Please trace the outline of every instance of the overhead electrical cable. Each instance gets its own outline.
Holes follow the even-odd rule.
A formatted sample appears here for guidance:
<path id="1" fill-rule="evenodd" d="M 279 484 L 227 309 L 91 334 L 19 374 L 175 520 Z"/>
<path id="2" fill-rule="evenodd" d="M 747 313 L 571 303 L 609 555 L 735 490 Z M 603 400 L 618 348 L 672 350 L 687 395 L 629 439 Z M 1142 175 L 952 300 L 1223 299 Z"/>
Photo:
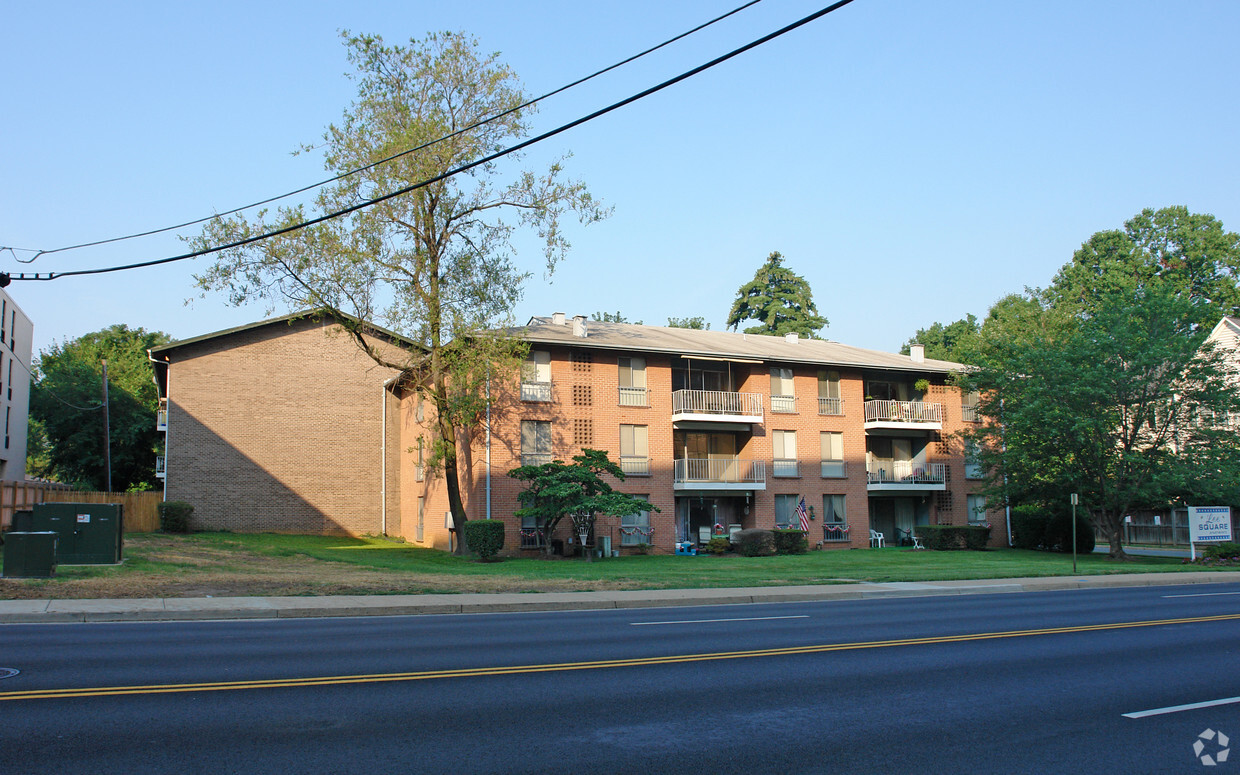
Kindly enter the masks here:
<path id="1" fill-rule="evenodd" d="M 446 135 L 327 179 L 295 190 L 219 213 L 174 225 L 133 234 L 45 250 L 2 247 L 0 250 L 8 250 L 19 263 L 30 264 L 42 256 L 149 236 L 200 224 L 222 216 L 231 215 L 274 202 L 324 186 L 405 156 L 431 147 L 517 112 L 623 66 L 678 41 L 761 2 L 761 0 L 751 0 L 741 6 L 614 64 L 497 114 L 478 121 Z M 17 256 L 16 250 L 36 254 L 25 260 Z"/>
<path id="2" fill-rule="evenodd" d="M 45 281 L 66 277 L 102 274 L 160 265 L 194 258 L 243 246 L 328 221 L 411 192 L 494 161 L 548 139 L 661 91 L 801 27 L 853 2 L 853 0 L 840 0 L 777 30 L 694 68 L 599 110 L 514 145 L 427 179 L 306 221 L 225 244 L 174 256 L 112 267 L 61 272 L 36 273 L 32 276 L 0 273 L 0 288 L 10 280 Z"/>

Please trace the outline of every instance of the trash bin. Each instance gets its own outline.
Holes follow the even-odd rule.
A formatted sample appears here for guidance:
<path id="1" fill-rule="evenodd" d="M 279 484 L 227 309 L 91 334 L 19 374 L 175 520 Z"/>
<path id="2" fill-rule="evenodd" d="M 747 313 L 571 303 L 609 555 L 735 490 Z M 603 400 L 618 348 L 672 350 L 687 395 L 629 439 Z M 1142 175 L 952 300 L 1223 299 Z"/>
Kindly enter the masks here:
<path id="1" fill-rule="evenodd" d="M 56 552 L 58 533 L 50 531 L 43 532 L 8 532 L 3 535 L 3 578 L 49 578 L 54 575 L 56 564 Z"/>

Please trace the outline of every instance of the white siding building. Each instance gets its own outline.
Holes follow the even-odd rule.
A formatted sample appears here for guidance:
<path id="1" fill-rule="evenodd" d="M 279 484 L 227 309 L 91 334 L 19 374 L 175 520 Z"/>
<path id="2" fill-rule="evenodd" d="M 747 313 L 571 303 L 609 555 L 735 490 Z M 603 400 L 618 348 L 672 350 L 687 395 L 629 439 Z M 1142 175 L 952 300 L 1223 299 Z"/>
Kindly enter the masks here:
<path id="1" fill-rule="evenodd" d="M 33 323 L 5 290 L 0 290 L 0 480 L 25 480 L 25 474 L 33 334 Z"/>

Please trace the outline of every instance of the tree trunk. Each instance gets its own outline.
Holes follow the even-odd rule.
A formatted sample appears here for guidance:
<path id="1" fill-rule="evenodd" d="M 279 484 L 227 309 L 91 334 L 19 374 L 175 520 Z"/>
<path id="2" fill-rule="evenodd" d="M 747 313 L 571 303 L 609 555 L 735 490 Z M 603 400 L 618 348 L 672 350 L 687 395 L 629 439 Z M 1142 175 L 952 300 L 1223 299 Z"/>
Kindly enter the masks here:
<path id="1" fill-rule="evenodd" d="M 1130 558 L 1123 549 L 1122 542 L 1122 519 L 1118 514 L 1108 514 L 1104 513 L 1100 521 L 1107 535 L 1109 547 L 1109 558 L 1113 560 L 1126 560 Z"/>

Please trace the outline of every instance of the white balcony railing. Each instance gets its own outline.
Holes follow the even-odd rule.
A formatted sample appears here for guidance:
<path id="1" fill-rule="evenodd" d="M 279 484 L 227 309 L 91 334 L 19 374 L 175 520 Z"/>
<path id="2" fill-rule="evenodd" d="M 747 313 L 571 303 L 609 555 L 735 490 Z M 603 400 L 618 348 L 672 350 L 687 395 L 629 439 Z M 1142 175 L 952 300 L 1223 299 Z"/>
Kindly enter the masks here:
<path id="1" fill-rule="evenodd" d="M 521 385 L 521 400 L 529 402 L 550 402 L 552 399 L 551 382 L 523 382 Z"/>
<path id="2" fill-rule="evenodd" d="M 845 543 L 850 541 L 850 533 L 848 525 L 844 523 L 823 523 L 824 538 L 824 542 L 831 543 Z"/>
<path id="3" fill-rule="evenodd" d="M 839 416 L 843 415 L 843 402 L 841 398 L 834 398 L 818 397 L 818 414 L 822 415 Z"/>
<path id="4" fill-rule="evenodd" d="M 978 407 L 974 405 L 962 405 L 962 420 L 965 422 L 976 423 L 980 422 L 980 417 Z"/>
<path id="5" fill-rule="evenodd" d="M 642 407 L 648 406 L 647 393 L 647 388 L 643 387 L 627 387 L 621 386 L 619 389 L 619 406 Z"/>
<path id="6" fill-rule="evenodd" d="M 620 461 L 621 469 L 626 476 L 649 476 L 649 458 L 645 456 L 620 455 Z"/>
<path id="7" fill-rule="evenodd" d="M 771 407 L 772 413 L 784 413 L 789 414 L 796 413 L 796 401 L 795 396 L 789 395 L 771 395 Z"/>
<path id="8" fill-rule="evenodd" d="M 867 482 L 874 484 L 944 484 L 946 480 L 945 464 L 935 463 L 923 466 L 916 466 L 910 461 L 881 461 L 871 464 L 867 471 Z"/>
<path id="9" fill-rule="evenodd" d="M 166 475 L 166 459 L 164 455 L 158 455 L 155 459 L 155 474 L 157 478 L 164 478 Z"/>
<path id="10" fill-rule="evenodd" d="M 761 394 L 720 391 L 692 390 L 679 390 L 672 393 L 672 415 L 694 414 L 699 415 L 713 415 L 723 419 L 734 417 L 762 418 L 763 414 L 763 403 Z"/>
<path id="11" fill-rule="evenodd" d="M 157 409 L 157 417 L 156 430 L 164 433 L 167 429 L 168 410 L 164 408 Z"/>
<path id="12" fill-rule="evenodd" d="M 865 402 L 865 422 L 935 423 L 942 423 L 942 404 L 905 401 L 883 400 L 873 400 Z"/>
<path id="13" fill-rule="evenodd" d="M 674 473 L 676 483 L 699 483 L 748 484 L 765 482 L 765 462 L 736 458 L 714 458 L 712 459 L 676 459 Z"/>

